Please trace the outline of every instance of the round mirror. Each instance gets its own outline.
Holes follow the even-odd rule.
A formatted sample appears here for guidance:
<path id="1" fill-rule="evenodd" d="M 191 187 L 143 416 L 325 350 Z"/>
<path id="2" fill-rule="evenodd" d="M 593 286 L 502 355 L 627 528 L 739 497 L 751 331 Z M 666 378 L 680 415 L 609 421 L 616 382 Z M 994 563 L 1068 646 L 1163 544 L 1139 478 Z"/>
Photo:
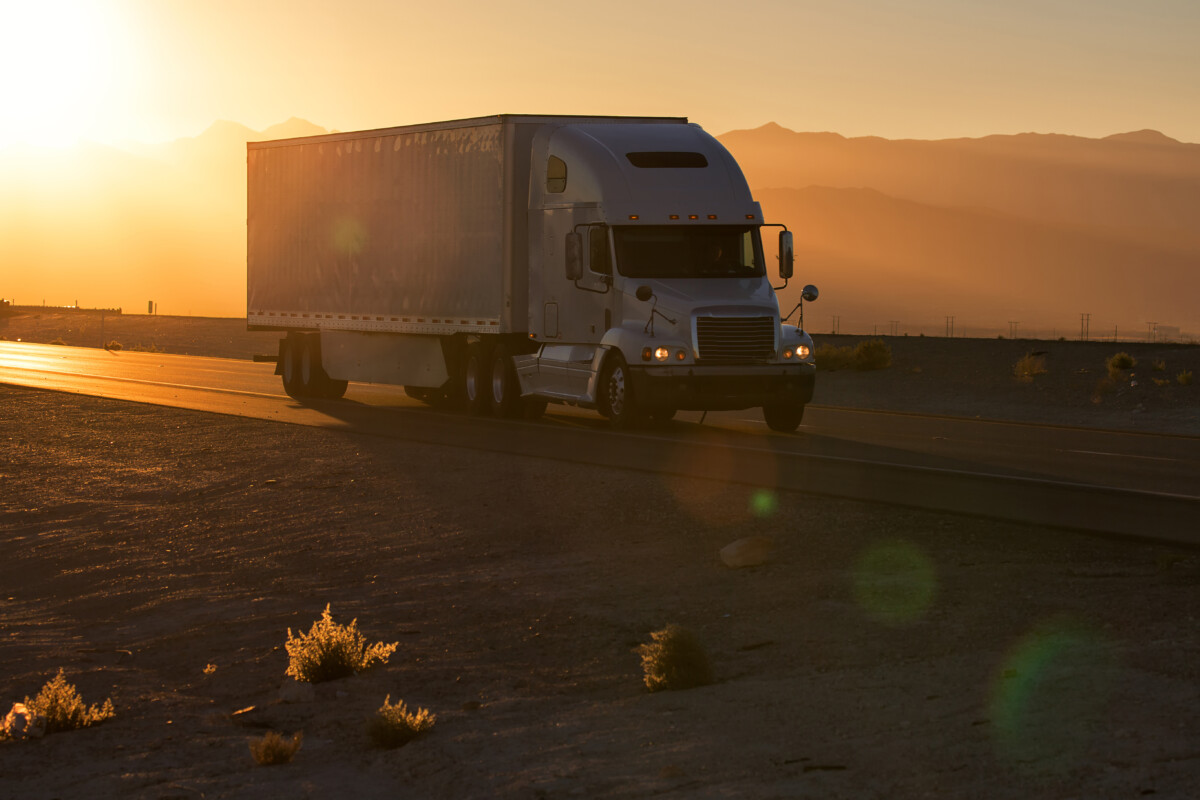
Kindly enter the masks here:
<path id="1" fill-rule="evenodd" d="M 819 292 L 816 286 L 810 284 L 805 286 L 802 292 L 802 296 L 805 301 L 811 302 L 816 300 L 819 296 Z"/>

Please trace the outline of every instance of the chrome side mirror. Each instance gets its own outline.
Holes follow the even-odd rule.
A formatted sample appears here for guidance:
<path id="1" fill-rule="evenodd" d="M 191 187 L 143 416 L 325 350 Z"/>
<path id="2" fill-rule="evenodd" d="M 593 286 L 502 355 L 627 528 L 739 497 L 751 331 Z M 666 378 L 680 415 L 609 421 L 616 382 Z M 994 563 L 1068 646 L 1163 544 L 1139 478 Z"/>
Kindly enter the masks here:
<path id="1" fill-rule="evenodd" d="M 791 231 L 780 231 L 778 249 L 779 265 L 779 273 L 781 278 L 788 281 L 793 275 L 794 253 L 793 237 Z"/>
<path id="2" fill-rule="evenodd" d="M 816 286 L 809 284 L 804 287 L 802 291 L 802 297 L 804 301 L 811 302 L 816 300 L 819 296 L 819 292 Z"/>

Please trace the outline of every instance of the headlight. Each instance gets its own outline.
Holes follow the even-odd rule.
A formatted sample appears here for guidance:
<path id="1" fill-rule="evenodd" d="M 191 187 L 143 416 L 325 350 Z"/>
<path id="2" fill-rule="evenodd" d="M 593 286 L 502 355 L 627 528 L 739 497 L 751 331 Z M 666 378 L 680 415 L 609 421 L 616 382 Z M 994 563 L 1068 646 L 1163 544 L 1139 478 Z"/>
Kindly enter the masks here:
<path id="1" fill-rule="evenodd" d="M 654 349 L 654 357 L 657 361 L 664 362 L 670 357 L 670 352 L 667 347 L 660 346 Z"/>
<path id="2" fill-rule="evenodd" d="M 800 359 L 807 359 L 810 355 L 810 350 L 809 346 L 801 344 L 797 348 L 797 354 Z"/>

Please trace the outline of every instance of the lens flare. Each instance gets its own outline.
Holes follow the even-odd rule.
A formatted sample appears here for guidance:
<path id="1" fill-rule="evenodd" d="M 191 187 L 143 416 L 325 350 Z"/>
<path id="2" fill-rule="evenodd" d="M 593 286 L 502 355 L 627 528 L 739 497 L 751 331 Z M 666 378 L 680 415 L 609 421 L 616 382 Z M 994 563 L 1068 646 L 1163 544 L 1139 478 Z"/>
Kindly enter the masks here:
<path id="1" fill-rule="evenodd" d="M 885 540 L 874 544 L 858 558 L 853 571 L 853 590 L 860 608 L 871 617 L 887 625 L 896 626 L 911 624 L 923 617 L 933 602 L 937 587 L 935 564 L 914 544 L 903 540 Z"/>
<path id="2" fill-rule="evenodd" d="M 772 491 L 765 489 L 758 489 L 751 494 L 750 501 L 750 511 L 755 517 L 762 518 L 766 518 L 774 515 L 778 506 L 778 500 L 776 496 Z"/>
<path id="3" fill-rule="evenodd" d="M 1099 723 L 1118 667 L 1110 645 L 1099 635 L 1076 623 L 1060 620 L 1041 625 L 1019 642 L 1003 665 L 992 687 L 989 715 L 997 752 L 1001 757 L 1037 771 L 1067 769 L 1080 763 L 1093 732 L 1104 729 Z"/>

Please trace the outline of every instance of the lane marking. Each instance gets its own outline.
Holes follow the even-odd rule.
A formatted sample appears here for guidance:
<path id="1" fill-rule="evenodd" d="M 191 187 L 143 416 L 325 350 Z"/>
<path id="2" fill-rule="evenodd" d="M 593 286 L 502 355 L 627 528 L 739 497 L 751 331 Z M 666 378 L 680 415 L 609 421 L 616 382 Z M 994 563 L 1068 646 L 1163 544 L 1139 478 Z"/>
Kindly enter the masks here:
<path id="1" fill-rule="evenodd" d="M 1182 459 L 1166 457 L 1160 457 L 1098 451 L 1066 449 L 1058 449 L 1057 452 L 1103 456 L 1124 459 L 1135 459 L 1159 461 L 1170 462 L 1178 462 Z"/>

